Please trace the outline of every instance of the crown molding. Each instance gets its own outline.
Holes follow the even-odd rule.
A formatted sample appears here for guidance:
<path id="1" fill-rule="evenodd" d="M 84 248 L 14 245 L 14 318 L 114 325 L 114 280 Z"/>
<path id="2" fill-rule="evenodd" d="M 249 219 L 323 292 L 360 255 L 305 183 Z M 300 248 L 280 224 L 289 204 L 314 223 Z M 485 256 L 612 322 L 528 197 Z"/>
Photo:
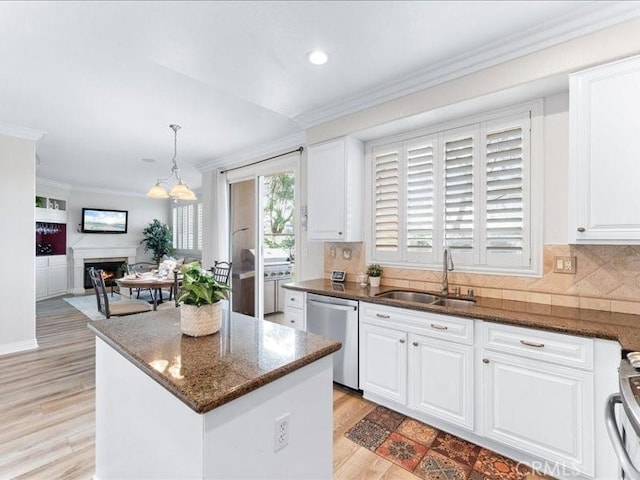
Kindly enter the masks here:
<path id="1" fill-rule="evenodd" d="M 293 134 L 230 154 L 225 156 L 219 157 L 196 165 L 196 167 L 201 173 L 214 170 L 221 167 L 231 167 L 242 166 L 243 163 L 254 161 L 260 157 L 268 157 L 279 153 L 285 150 L 297 147 L 306 143 L 306 135 L 304 131 L 300 131 Z"/>
<path id="2" fill-rule="evenodd" d="M 42 186 L 61 189 L 64 190 L 72 190 L 72 185 L 53 180 L 41 177 L 36 177 L 36 184 Z"/>
<path id="3" fill-rule="evenodd" d="M 584 8 L 581 14 L 572 13 L 558 17 L 554 20 L 482 46 L 476 49 L 432 65 L 407 77 L 380 85 L 354 96 L 344 98 L 320 108 L 296 116 L 292 119 L 305 129 L 340 118 L 348 115 L 446 82 L 526 55 L 614 25 L 640 16 L 640 3 L 635 2 L 596 2 Z"/>
<path id="4" fill-rule="evenodd" d="M 147 198 L 146 193 L 140 192 L 134 192 L 122 190 L 115 190 L 111 188 L 100 188 L 82 185 L 75 185 L 71 187 L 71 191 L 78 192 L 95 193 L 99 194 L 121 196 L 134 197 L 143 198 Z"/>
<path id="5" fill-rule="evenodd" d="M 11 125 L 0 123 L 0 134 L 4 135 L 32 141 L 37 142 L 47 133 L 45 131 L 18 126 Z"/>

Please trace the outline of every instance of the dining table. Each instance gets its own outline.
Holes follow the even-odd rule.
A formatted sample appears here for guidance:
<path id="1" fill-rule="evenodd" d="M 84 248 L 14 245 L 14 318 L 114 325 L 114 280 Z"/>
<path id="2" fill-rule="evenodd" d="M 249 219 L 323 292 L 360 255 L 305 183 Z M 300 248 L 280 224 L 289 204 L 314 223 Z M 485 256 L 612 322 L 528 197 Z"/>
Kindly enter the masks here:
<path id="1" fill-rule="evenodd" d="M 171 277 L 161 277 L 144 275 L 141 276 L 130 277 L 126 276 L 115 280 L 120 288 L 139 289 L 149 289 L 151 293 L 153 308 L 154 312 L 157 308 L 158 303 L 162 303 L 162 299 L 161 290 L 164 288 L 172 288 L 176 281 Z"/>

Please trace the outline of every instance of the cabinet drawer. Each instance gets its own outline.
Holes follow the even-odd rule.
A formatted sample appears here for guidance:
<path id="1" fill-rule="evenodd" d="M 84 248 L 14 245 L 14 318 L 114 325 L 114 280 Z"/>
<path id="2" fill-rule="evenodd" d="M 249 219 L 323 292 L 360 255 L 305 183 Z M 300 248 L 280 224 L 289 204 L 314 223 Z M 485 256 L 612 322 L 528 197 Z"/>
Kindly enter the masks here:
<path id="1" fill-rule="evenodd" d="M 374 304 L 365 304 L 361 301 L 361 317 L 364 322 L 384 326 L 400 328 L 405 331 L 435 338 L 467 344 L 473 344 L 473 320 L 438 314 L 430 312 L 405 309 Z"/>
<path id="2" fill-rule="evenodd" d="M 593 340 L 588 338 L 556 333 L 533 329 L 483 322 L 483 343 L 485 348 L 557 364 L 587 369 L 593 369 Z"/>
<path id="3" fill-rule="evenodd" d="M 285 294 L 285 304 L 287 307 L 300 308 L 300 309 L 304 308 L 304 292 L 300 291 L 296 291 L 288 289 L 285 289 L 284 296 Z"/>

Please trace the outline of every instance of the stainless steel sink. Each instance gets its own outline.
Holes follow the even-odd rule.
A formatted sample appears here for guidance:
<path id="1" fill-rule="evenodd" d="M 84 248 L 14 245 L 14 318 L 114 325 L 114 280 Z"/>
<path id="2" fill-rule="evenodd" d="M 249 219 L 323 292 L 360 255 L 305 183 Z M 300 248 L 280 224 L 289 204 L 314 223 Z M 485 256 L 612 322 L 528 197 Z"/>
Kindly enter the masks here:
<path id="1" fill-rule="evenodd" d="M 375 295 L 378 297 L 417 303 L 422 303 L 431 304 L 439 299 L 440 297 L 426 293 L 406 291 L 389 291 Z"/>
<path id="2" fill-rule="evenodd" d="M 447 298 L 442 298 L 430 304 L 432 305 L 461 308 L 465 308 L 472 307 L 476 303 L 472 300 L 459 299 Z"/>
<path id="3" fill-rule="evenodd" d="M 408 291 L 396 291 L 389 291 L 375 295 L 380 298 L 386 298 L 395 300 L 439 306 L 462 308 L 467 308 L 473 306 L 475 302 L 472 300 L 457 298 L 449 298 L 427 293 Z"/>

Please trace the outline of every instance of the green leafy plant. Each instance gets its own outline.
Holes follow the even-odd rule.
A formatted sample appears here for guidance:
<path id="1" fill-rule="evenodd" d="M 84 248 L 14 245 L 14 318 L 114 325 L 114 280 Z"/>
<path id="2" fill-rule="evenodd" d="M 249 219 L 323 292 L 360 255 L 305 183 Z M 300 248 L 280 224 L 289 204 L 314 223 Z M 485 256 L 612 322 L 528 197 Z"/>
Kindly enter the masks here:
<path id="1" fill-rule="evenodd" d="M 178 297 L 178 301 L 188 305 L 193 305 L 198 307 L 215 303 L 227 298 L 227 292 L 230 288 L 225 284 L 221 284 L 214 279 L 212 272 L 202 269 L 199 262 L 194 262 L 181 266 L 182 277 L 182 285 Z"/>
<path id="2" fill-rule="evenodd" d="M 370 264 L 367 268 L 367 275 L 371 277 L 381 277 L 383 273 L 383 268 L 378 264 Z"/>
<path id="3" fill-rule="evenodd" d="M 145 252 L 150 250 L 154 253 L 152 257 L 154 262 L 159 263 L 164 255 L 170 255 L 173 251 L 173 241 L 171 229 L 164 223 L 156 219 L 155 219 L 143 229 L 144 238 L 140 243 L 145 245 Z"/>

